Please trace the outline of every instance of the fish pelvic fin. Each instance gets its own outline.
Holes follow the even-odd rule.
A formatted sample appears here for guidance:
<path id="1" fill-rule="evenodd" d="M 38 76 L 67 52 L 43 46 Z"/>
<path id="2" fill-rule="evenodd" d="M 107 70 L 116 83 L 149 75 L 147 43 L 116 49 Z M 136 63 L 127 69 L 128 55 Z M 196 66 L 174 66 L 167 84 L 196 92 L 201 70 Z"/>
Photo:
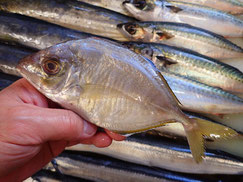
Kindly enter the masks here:
<path id="1" fill-rule="evenodd" d="M 232 129 L 229 128 L 225 126 L 207 121 L 202 119 L 196 118 L 190 118 L 191 124 L 192 125 L 186 125 L 188 126 L 183 125 L 185 130 L 192 155 L 196 163 L 200 163 L 203 159 L 205 150 L 205 143 L 204 139 L 207 138 L 215 140 L 223 140 L 236 136 L 238 133 Z"/>

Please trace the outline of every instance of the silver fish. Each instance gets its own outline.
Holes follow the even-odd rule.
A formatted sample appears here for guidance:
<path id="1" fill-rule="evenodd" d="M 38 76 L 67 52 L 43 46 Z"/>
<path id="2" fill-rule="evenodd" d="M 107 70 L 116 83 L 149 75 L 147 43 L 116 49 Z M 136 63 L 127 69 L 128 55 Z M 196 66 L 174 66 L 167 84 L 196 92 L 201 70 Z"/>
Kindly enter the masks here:
<path id="1" fill-rule="evenodd" d="M 182 112 L 179 107 L 176 98 L 168 87 L 167 83 L 157 69 L 148 60 L 117 44 L 100 39 L 88 38 L 59 44 L 24 58 L 18 65 L 17 69 L 28 81 L 47 97 L 60 104 L 65 108 L 73 110 L 85 119 L 101 127 L 120 133 L 134 133 L 143 131 L 160 126 L 172 121 L 182 123 L 185 128 L 193 155 L 197 162 L 201 161 L 204 149 L 203 144 L 203 136 L 213 137 L 217 136 L 218 139 L 235 136 L 236 132 L 220 125 L 210 123 L 200 120 L 187 118 Z"/>
<path id="2" fill-rule="evenodd" d="M 194 162 L 189 150 L 186 145 L 182 145 L 183 142 L 176 142 L 167 138 L 157 137 L 146 135 L 146 137 L 139 135 L 127 137 L 126 141 L 114 141 L 109 147 L 105 148 L 97 148 L 93 146 L 89 145 L 82 145 L 82 144 L 67 148 L 67 150 L 80 151 L 93 152 L 109 156 L 123 160 L 144 165 L 149 166 L 157 167 L 173 171 L 181 172 L 185 173 L 208 174 L 237 174 L 239 175 L 243 173 L 243 163 L 239 161 L 229 158 L 211 153 L 206 153 L 206 155 L 203 163 L 198 164 Z"/>
<path id="3" fill-rule="evenodd" d="M 194 4 L 170 0 L 169 2 L 165 1 L 157 0 L 130 0 L 124 2 L 125 8 L 136 18 L 143 21 L 161 21 L 172 22 L 185 23 L 211 31 L 226 37 L 243 37 L 243 21 L 240 19 L 234 16 L 218 10 L 209 8 Z"/>
<path id="4" fill-rule="evenodd" d="M 191 3 L 205 6 L 213 8 L 226 12 L 233 14 L 242 14 L 243 12 L 243 4 L 242 0 L 189 0 L 191 1 L 185 0 L 178 0 L 176 1 L 182 2 L 186 2 L 186 3 L 190 2 Z"/>
<path id="5" fill-rule="evenodd" d="M 19 15 L 10 14 L 6 14 L 0 13 L 0 39 L 4 41 L 8 41 L 9 43 L 13 42 L 37 49 L 43 49 L 49 47 L 58 43 L 64 42 L 70 40 L 86 38 L 93 35 L 68 29 L 60 26 L 45 22 Z"/>
<path id="6" fill-rule="evenodd" d="M 100 156 L 96 154 L 94 155 L 85 154 L 81 152 L 77 153 L 64 152 L 54 159 L 56 164 L 56 168 L 63 174 L 80 178 L 82 178 L 94 181 L 117 182 L 125 182 L 123 181 L 130 182 L 138 181 L 145 182 L 170 182 L 175 181 L 172 179 L 176 177 L 179 179 L 184 177 L 183 175 L 170 173 L 164 170 L 154 171 L 156 170 L 143 166 L 141 166 L 130 163 L 125 162 L 112 159 L 104 156 Z M 52 164 L 50 163 L 43 168 L 50 170 L 54 170 Z"/>
<path id="7" fill-rule="evenodd" d="M 220 114 L 243 113 L 243 99 L 221 89 L 209 86 L 193 80 L 188 79 L 179 75 L 174 74 L 167 71 L 161 71 L 166 80 L 176 96 L 180 102 L 183 109 L 200 113 L 206 113 L 218 115 Z"/>
<path id="8" fill-rule="evenodd" d="M 125 1 L 123 0 L 77 0 L 79 1 L 91 4 L 97 6 L 105 8 L 122 14 L 129 16 L 131 16 L 131 14 L 124 8 L 122 4 Z"/>
<path id="9" fill-rule="evenodd" d="M 209 57 L 220 59 L 235 58 L 242 57 L 243 53 L 243 49 L 235 44 L 234 44 L 223 37 L 211 32 L 191 26 L 187 24 L 167 22 L 133 22 L 129 23 L 118 24 L 118 28 L 123 34 L 129 38 L 134 41 L 153 42 L 162 43 L 173 46 L 180 47 L 192 50 Z"/>
<path id="10" fill-rule="evenodd" d="M 141 54 L 146 57 L 153 61 L 153 62 L 159 70 L 163 69 L 173 73 L 185 76 L 188 78 L 192 79 L 211 86 L 220 88 L 226 90 L 230 92 L 234 92 L 243 93 L 243 73 L 237 69 L 226 64 L 220 62 L 216 60 L 209 57 L 204 56 L 194 52 L 183 49 L 162 44 L 148 43 L 141 43 L 132 42 L 123 44 L 139 54 Z"/>
<path id="11" fill-rule="evenodd" d="M 36 1 L 28 0 L 14 0 L 10 1 L 6 0 L 2 0 L 0 3 L 0 9 L 9 12 L 16 13 L 24 15 L 29 16 L 66 27 L 72 29 L 89 33 L 118 40 L 126 40 L 124 36 L 117 30 L 116 25 L 119 23 L 123 23 L 129 21 L 134 21 L 134 19 L 105 9 L 92 6 L 85 3 L 74 1 L 65 1 L 51 0 L 53 1 L 45 0 L 34 0 Z"/>

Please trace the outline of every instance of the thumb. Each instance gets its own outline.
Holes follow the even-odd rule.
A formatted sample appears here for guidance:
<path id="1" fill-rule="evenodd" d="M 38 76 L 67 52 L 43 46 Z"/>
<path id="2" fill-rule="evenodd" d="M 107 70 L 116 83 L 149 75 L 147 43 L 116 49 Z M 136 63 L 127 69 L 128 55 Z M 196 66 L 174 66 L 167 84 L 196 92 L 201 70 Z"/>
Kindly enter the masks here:
<path id="1" fill-rule="evenodd" d="M 35 144 L 53 140 L 79 141 L 88 138 L 92 136 L 96 133 L 97 127 L 94 125 L 84 120 L 75 113 L 69 110 L 61 109 L 42 108 L 34 105 L 25 104 L 24 110 L 23 107 L 16 110 L 15 109 L 15 113 L 11 121 L 16 121 L 17 126 L 13 126 L 14 128 L 18 128 L 16 134 L 22 136 L 27 136 L 29 140 L 25 141 L 29 141 L 30 144 Z"/>

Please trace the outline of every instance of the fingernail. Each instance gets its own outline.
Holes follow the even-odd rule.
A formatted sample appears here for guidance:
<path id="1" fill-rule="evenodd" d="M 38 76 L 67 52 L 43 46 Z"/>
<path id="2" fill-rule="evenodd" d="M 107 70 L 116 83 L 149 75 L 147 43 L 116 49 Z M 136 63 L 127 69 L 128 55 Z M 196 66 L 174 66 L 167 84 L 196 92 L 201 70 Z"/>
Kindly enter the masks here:
<path id="1" fill-rule="evenodd" d="M 93 136 L 96 132 L 97 131 L 97 127 L 94 125 L 86 121 L 84 121 L 83 130 L 83 134 L 84 132 L 85 137 L 89 137 Z"/>

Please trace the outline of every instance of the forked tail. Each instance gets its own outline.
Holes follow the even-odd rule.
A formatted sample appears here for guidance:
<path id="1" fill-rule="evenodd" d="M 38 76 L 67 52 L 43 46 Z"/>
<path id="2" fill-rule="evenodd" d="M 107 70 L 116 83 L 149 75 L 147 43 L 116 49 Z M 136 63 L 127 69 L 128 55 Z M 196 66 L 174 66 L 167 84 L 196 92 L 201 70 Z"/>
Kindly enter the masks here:
<path id="1" fill-rule="evenodd" d="M 183 125 L 187 136 L 187 138 L 190 148 L 192 154 L 194 159 L 197 163 L 201 162 L 204 156 L 205 149 L 204 145 L 204 141 L 205 137 L 208 138 L 215 140 L 222 140 L 237 135 L 237 132 L 225 126 L 207 121 L 202 119 L 196 118 L 190 118 L 190 125 Z"/>

